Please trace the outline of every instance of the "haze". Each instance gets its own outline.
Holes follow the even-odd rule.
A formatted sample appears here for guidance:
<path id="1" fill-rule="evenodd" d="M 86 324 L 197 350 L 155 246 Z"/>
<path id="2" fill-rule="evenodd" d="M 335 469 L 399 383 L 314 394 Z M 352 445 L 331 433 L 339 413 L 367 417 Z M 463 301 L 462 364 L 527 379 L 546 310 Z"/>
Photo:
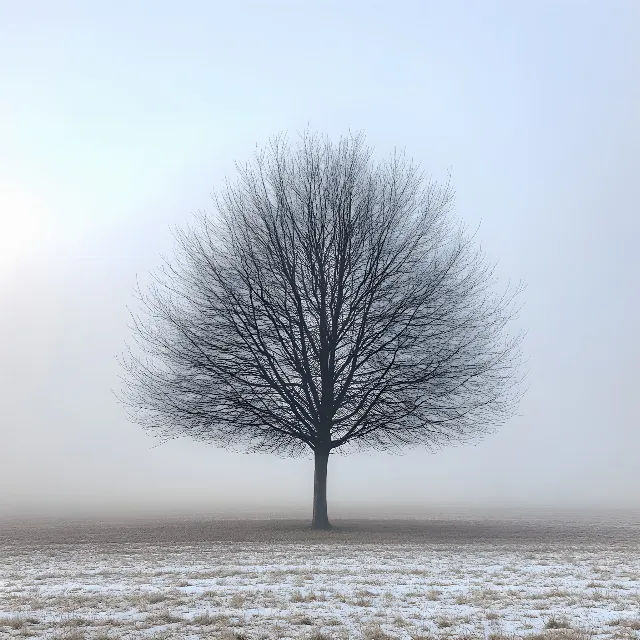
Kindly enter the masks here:
<path id="1" fill-rule="evenodd" d="M 183 439 L 161 445 L 128 421 L 112 392 L 119 387 L 116 355 L 123 351 L 136 276 L 143 280 L 172 249 L 171 225 L 184 225 L 195 210 L 212 207 L 210 193 L 267 138 L 283 130 L 294 136 L 308 125 L 336 137 L 350 130 L 363 130 L 380 157 L 402 147 L 437 179 L 451 173 L 457 196 L 456 212 L 476 233 L 503 281 L 524 279 L 528 284 L 518 325 L 527 330 L 528 390 L 517 417 L 476 446 L 445 449 L 434 455 L 418 448 L 401 457 L 384 454 L 331 456 L 328 509 L 423 513 L 440 506 L 513 507 L 640 507 L 638 376 L 640 318 L 638 296 L 640 100 L 640 7 L 635 1 L 565 2 L 235 3 L 3 3 L 0 14 L 0 513 L 199 511 L 310 511 L 313 486 L 313 461 L 229 453 Z"/>

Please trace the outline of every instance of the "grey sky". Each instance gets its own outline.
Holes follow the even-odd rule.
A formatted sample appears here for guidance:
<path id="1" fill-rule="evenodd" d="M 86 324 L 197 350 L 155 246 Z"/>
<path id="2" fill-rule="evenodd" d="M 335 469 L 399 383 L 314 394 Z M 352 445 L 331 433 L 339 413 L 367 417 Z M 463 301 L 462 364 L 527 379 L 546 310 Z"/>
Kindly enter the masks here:
<path id="1" fill-rule="evenodd" d="M 0 510 L 123 507 L 132 508 L 311 507 L 312 461 L 237 455 L 183 440 L 161 446 L 126 420 L 110 390 L 118 385 L 115 355 L 122 351 L 136 274 L 143 276 L 171 251 L 170 224 L 183 224 L 195 210 L 212 206 L 209 194 L 258 145 L 283 129 L 294 135 L 307 125 L 336 136 L 351 128 L 363 130 L 380 155 L 402 147 L 438 179 L 451 169 L 459 216 L 472 227 L 483 221 L 477 236 L 503 279 L 527 280 L 526 305 L 518 323 L 528 331 L 529 389 L 517 418 L 475 447 L 447 449 L 433 456 L 418 448 L 401 457 L 378 454 L 331 457 L 328 505 L 401 501 L 409 509 L 431 504 L 640 506 L 640 414 L 637 400 L 640 358 L 638 284 L 640 101 L 640 6 L 636 1 L 558 2 L 233 3 L 27 2 L 0 4 Z"/>

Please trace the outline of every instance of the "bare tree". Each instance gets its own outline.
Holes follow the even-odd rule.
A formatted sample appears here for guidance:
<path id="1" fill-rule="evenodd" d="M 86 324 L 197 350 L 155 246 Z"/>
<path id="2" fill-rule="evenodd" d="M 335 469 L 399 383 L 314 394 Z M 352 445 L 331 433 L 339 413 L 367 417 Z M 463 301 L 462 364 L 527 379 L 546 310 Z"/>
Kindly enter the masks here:
<path id="1" fill-rule="evenodd" d="M 131 419 L 165 438 L 184 435 L 230 448 L 294 455 L 312 451 L 315 458 L 313 528 L 328 528 L 326 489 L 328 459 L 331 451 L 370 447 L 386 451 L 420 443 L 434 449 L 442 444 L 474 440 L 512 415 L 520 395 L 519 348 L 522 336 L 509 337 L 507 331 L 520 287 L 495 296 L 493 271 L 465 231 L 449 217 L 454 197 L 451 188 L 427 181 L 413 164 L 395 154 L 387 163 L 375 164 L 361 134 L 342 139 L 337 143 L 307 132 L 294 150 L 280 137 L 239 170 L 239 180 L 215 197 L 216 214 L 199 214 L 194 224 L 177 233 L 176 261 L 166 262 L 147 289 L 138 291 L 144 312 L 134 318 L 132 329 L 138 349 L 129 349 L 123 360 L 125 371 L 122 398 Z"/>

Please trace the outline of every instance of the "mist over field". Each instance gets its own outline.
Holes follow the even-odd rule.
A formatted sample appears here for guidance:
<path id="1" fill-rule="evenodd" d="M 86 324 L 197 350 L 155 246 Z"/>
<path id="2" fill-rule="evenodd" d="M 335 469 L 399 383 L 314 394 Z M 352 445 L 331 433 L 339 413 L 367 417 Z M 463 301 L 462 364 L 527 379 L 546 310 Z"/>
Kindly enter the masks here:
<path id="1" fill-rule="evenodd" d="M 525 305 L 515 327 L 527 330 L 528 390 L 514 419 L 475 446 L 446 448 L 434 455 L 417 448 L 400 457 L 381 453 L 330 457 L 328 503 L 335 515 L 435 515 L 442 509 L 640 509 L 638 381 L 638 208 L 637 151 L 640 141 L 638 4 L 620 1 L 608 3 L 470 3 L 333 4 L 314 7 L 282 3 L 156 5 L 151 13 L 141 5 L 82 6 L 71 2 L 5 4 L 0 11 L 0 439 L 0 515 L 281 514 L 308 517 L 313 486 L 313 460 L 230 453 L 181 438 L 161 445 L 127 420 L 111 390 L 119 388 L 117 356 L 129 337 L 127 305 L 134 306 L 133 287 L 173 251 L 170 225 L 184 225 L 196 210 L 214 206 L 209 194 L 272 135 L 284 130 L 294 137 L 308 125 L 332 136 L 362 129 L 380 158 L 402 147 L 438 180 L 451 173 L 456 215 L 468 225 L 497 268 L 500 282 L 526 280 Z"/>

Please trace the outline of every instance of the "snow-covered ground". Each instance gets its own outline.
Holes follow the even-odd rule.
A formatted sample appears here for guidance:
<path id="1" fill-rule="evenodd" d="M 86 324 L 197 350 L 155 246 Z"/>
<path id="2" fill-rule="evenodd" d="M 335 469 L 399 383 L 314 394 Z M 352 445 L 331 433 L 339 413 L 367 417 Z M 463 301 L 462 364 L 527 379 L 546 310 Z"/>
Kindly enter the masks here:
<path id="1" fill-rule="evenodd" d="M 152 536 L 97 532 L 95 536 L 58 532 L 53 537 L 11 534 L 0 538 L 0 637 L 85 638 L 316 638 L 367 638 L 375 640 L 390 638 L 640 638 L 640 539 L 637 526 L 598 535 L 557 535 L 542 528 L 536 535 L 495 534 L 491 528 L 454 535 L 433 527 L 420 534 L 418 523 L 409 535 L 395 534 L 389 525 L 387 535 L 358 535 L 357 527 L 327 534 L 297 532 L 289 537 L 280 531 L 261 542 L 257 534 L 224 541 L 225 536 L 190 535 Z"/>

